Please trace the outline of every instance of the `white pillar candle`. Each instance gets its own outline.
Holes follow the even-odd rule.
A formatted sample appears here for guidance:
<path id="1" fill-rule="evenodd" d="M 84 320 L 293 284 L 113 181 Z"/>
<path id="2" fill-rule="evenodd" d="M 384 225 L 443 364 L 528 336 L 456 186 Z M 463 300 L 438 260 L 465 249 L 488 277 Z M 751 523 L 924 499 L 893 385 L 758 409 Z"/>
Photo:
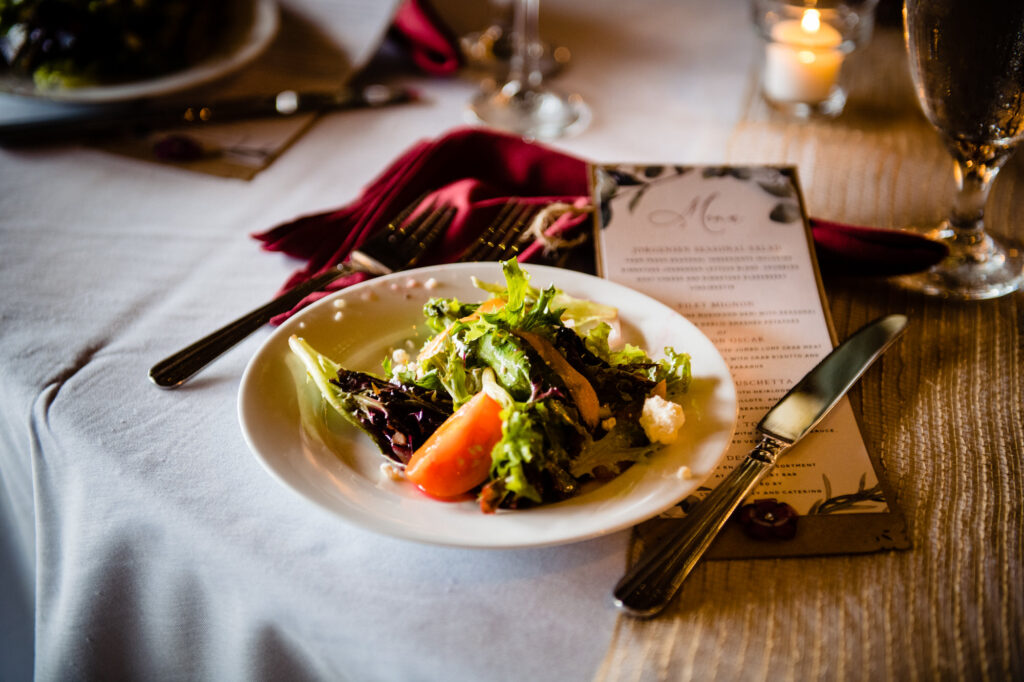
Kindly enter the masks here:
<path id="1" fill-rule="evenodd" d="M 838 30 L 826 23 L 822 25 L 818 10 L 810 9 L 805 11 L 801 21 L 790 20 L 780 21 L 771 28 L 771 41 L 767 44 L 764 80 L 764 88 L 767 96 L 775 101 L 816 103 L 824 101 L 837 83 L 844 55 L 839 48 L 842 42 L 842 37 Z"/>

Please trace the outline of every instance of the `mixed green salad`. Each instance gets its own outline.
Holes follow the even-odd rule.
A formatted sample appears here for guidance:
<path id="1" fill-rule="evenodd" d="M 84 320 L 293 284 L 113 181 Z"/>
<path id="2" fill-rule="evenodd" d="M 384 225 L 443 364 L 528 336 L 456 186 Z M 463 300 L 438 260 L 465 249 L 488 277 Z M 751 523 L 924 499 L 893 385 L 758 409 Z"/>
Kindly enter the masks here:
<path id="1" fill-rule="evenodd" d="M 227 2 L 208 2 L 204 0 L 0 0 L 0 71 L 33 78 L 37 87 L 48 89 L 134 80 L 168 73 L 196 63 L 210 52 L 227 24 Z"/>
<path id="2" fill-rule="evenodd" d="M 288 341 L 327 404 L 367 434 L 404 477 L 434 497 L 462 499 L 474 494 L 484 512 L 528 507 L 572 497 L 586 482 L 613 477 L 663 444 L 674 442 L 684 421 L 683 408 L 674 400 L 687 390 L 691 375 L 689 355 L 665 347 L 663 359 L 654 360 L 640 347 L 610 343 L 618 316 L 615 308 L 571 297 L 551 286 L 540 291 L 530 285 L 528 274 L 513 260 L 502 263 L 505 283 L 473 283 L 490 297 L 481 303 L 467 303 L 454 298 L 431 298 L 422 309 L 432 335 L 413 358 L 401 349 L 384 359 L 382 377 L 345 369 L 295 335 Z"/>

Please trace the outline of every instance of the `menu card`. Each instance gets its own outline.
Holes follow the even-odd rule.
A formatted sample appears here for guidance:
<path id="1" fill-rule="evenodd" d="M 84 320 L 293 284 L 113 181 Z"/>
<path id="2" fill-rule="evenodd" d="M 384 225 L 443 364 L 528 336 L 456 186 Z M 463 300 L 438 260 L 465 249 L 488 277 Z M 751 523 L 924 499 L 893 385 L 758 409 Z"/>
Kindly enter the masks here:
<path id="1" fill-rule="evenodd" d="M 594 200 L 598 210 L 597 229 L 598 269 L 602 276 L 657 298 L 689 319 L 712 340 L 730 367 L 737 390 L 739 408 L 736 432 L 722 464 L 705 484 L 701 496 L 723 479 L 747 454 L 756 441 L 755 427 L 766 411 L 833 348 L 836 341 L 827 312 L 796 171 L 788 167 L 719 167 L 603 165 L 590 168 Z M 797 512 L 796 535 L 790 538 L 754 539 L 734 518 L 707 554 L 718 558 L 860 552 L 909 547 L 902 518 L 874 457 L 866 446 L 849 400 L 844 398 L 819 426 L 780 458 L 775 468 L 759 485 L 746 502 L 771 499 L 789 505 Z M 641 538 L 661 532 L 696 502 L 699 497 L 683 501 L 660 519 L 640 527 Z"/>

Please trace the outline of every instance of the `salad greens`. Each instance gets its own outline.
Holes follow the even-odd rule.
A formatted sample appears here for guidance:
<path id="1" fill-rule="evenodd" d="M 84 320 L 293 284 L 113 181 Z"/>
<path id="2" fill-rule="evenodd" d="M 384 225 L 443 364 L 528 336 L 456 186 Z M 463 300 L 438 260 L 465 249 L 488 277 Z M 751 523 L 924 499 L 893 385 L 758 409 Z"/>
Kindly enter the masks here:
<path id="1" fill-rule="evenodd" d="M 486 513 L 501 508 L 520 508 L 564 499 L 576 493 L 585 481 L 613 477 L 663 443 L 673 440 L 683 419 L 680 406 L 666 402 L 686 391 L 691 377 L 690 356 L 665 347 L 665 359 L 653 360 L 643 349 L 630 345 L 615 349 L 610 342 L 617 312 L 614 308 L 569 296 L 553 287 L 537 290 L 515 260 L 502 262 L 505 283 L 473 283 L 492 297 L 482 303 L 468 303 L 452 298 L 432 298 L 422 308 L 428 327 L 435 332 L 415 357 L 389 357 L 383 361 L 383 378 L 343 369 L 294 336 L 290 342 L 327 402 L 372 437 L 384 455 L 401 465 L 409 463 L 435 431 L 450 439 L 451 428 L 437 428 L 483 391 L 500 407 L 500 432 L 489 442 L 490 466 L 486 479 L 471 488 Z M 652 418 L 647 409 L 666 410 L 676 416 L 656 434 L 646 425 Z"/>
<path id="2" fill-rule="evenodd" d="M 347 370 L 312 349 L 303 339 L 291 338 L 290 346 L 295 354 L 299 356 L 326 402 L 354 425 L 368 434 L 384 454 L 402 464 L 407 463 L 415 449 L 449 417 L 452 411 L 450 398 L 436 391 L 413 386 L 396 386 L 381 378 L 364 373 Z"/>
<path id="3" fill-rule="evenodd" d="M 106 82 L 118 82 L 156 76 L 186 67 L 205 57 L 217 43 L 229 21 L 229 2 L 208 2 L 204 0 L 0 0 L 0 70 L 32 77 L 39 88 L 75 87 Z"/>

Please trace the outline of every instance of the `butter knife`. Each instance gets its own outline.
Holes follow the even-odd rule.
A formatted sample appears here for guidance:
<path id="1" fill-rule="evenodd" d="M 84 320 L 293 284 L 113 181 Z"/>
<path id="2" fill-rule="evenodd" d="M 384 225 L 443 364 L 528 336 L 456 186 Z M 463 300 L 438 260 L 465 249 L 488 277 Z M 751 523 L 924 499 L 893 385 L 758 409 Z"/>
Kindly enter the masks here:
<path id="1" fill-rule="evenodd" d="M 743 461 L 681 521 L 669 537 L 642 556 L 617 584 L 613 592 L 615 605 L 630 615 L 640 617 L 654 616 L 667 606 L 691 571 L 734 511 L 773 467 L 778 457 L 805 436 L 840 400 L 874 361 L 900 336 L 908 320 L 905 315 L 894 314 L 879 319 L 864 327 L 836 348 L 805 376 L 766 414 L 757 427 L 761 439 Z"/>
<path id="2" fill-rule="evenodd" d="M 206 103 L 185 101 L 160 101 L 135 103 L 116 107 L 92 106 L 69 108 L 67 112 L 49 118 L 0 123 L 0 144 L 10 146 L 52 143 L 74 139 L 105 137 L 114 135 L 135 134 L 170 128 L 197 127 L 211 124 L 261 118 L 283 118 L 305 113 L 381 107 L 415 101 L 418 95 L 411 89 L 378 84 L 357 87 L 345 87 L 335 91 L 313 92 L 282 91 L 272 95 L 248 96 L 221 99 Z"/>

